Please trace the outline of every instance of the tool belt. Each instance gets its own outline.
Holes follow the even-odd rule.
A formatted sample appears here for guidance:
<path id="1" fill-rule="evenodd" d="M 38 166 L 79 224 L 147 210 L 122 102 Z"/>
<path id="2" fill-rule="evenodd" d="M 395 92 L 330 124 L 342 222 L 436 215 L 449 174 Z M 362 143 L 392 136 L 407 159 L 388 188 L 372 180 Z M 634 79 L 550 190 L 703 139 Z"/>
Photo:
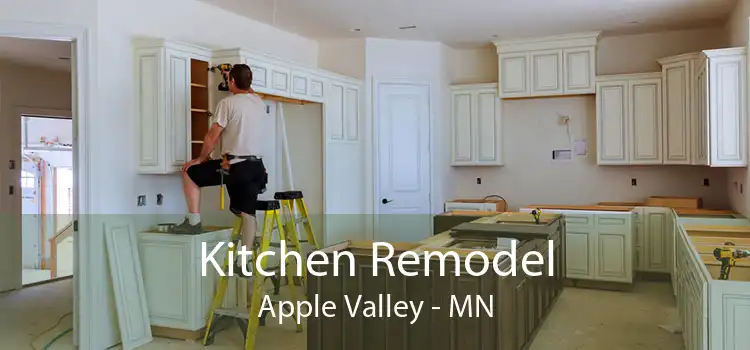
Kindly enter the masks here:
<path id="1" fill-rule="evenodd" d="M 221 156 L 227 160 L 241 159 L 254 161 L 258 161 L 262 160 L 262 158 L 255 156 L 252 155 L 248 156 L 237 156 L 229 154 L 224 154 L 226 155 Z"/>

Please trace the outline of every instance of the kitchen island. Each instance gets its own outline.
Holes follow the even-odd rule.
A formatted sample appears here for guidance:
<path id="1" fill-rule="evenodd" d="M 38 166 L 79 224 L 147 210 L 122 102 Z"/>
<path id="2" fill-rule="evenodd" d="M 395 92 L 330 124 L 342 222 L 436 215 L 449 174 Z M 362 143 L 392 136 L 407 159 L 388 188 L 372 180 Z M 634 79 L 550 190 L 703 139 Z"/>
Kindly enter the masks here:
<path id="1" fill-rule="evenodd" d="M 472 224 L 487 226 L 478 230 L 472 227 L 444 232 L 412 245 L 395 244 L 391 261 L 413 261 L 413 267 L 390 274 L 385 268 L 376 277 L 372 271 L 373 255 L 383 256 L 372 248 L 375 242 L 345 242 L 322 250 L 332 261 L 336 253 L 350 252 L 356 258 L 351 262 L 341 258 L 336 266 L 331 263 L 321 266 L 328 276 L 309 276 L 308 298 L 317 297 L 320 303 L 331 301 L 339 305 L 335 317 L 308 317 L 308 350 L 346 350 L 399 348 L 461 350 L 500 349 L 527 349 L 562 291 L 565 267 L 565 223 L 560 215 L 545 215 L 540 226 L 531 221 L 528 214 L 511 215 L 498 214 L 474 220 Z M 345 306 L 346 301 L 360 297 L 363 302 L 379 302 L 387 295 L 394 304 L 400 301 L 418 302 L 422 310 L 418 318 L 410 317 L 404 308 L 404 317 L 375 317 L 360 313 L 351 315 Z M 349 264 L 354 264 L 355 277 L 345 272 L 332 277 L 334 266 L 341 271 L 349 271 Z M 529 263 L 528 255 L 544 257 L 539 263 Z M 515 266 L 515 274 L 501 275 L 493 270 L 507 271 Z M 497 260 L 498 253 L 515 251 L 515 257 L 509 254 Z M 493 262 L 486 272 L 482 272 L 484 261 Z M 456 266 L 450 254 L 454 254 L 463 262 Z M 507 238 L 515 239 L 515 250 L 508 249 L 507 243 L 514 244 Z M 442 261 L 436 253 L 446 254 Z M 424 269 L 424 258 L 430 263 Z M 480 272 L 473 276 L 469 271 Z"/>

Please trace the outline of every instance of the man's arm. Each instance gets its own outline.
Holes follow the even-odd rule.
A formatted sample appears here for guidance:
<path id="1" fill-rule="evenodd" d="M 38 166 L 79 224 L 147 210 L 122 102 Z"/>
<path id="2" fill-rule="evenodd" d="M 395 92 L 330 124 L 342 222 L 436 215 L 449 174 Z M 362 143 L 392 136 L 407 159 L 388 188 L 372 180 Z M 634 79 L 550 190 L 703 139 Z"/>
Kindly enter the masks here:
<path id="1" fill-rule="evenodd" d="M 217 123 L 213 123 L 210 129 L 207 133 L 204 138 L 203 145 L 198 159 L 204 161 L 208 159 L 209 155 L 213 149 L 221 134 L 224 128 Z"/>

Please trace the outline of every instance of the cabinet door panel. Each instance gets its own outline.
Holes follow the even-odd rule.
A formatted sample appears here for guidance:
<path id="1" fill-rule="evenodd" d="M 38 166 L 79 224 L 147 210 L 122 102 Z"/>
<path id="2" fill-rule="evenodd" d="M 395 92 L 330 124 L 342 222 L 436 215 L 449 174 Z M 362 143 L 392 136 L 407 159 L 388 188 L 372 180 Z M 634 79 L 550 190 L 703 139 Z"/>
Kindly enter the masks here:
<path id="1" fill-rule="evenodd" d="M 591 93 L 595 92 L 595 50 L 592 48 L 577 48 L 575 49 L 567 49 L 563 51 L 564 69 L 564 89 L 566 94 L 576 94 Z"/>
<path id="2" fill-rule="evenodd" d="M 612 234 L 599 232 L 597 239 L 596 275 L 597 279 L 604 280 L 610 280 L 615 281 L 627 279 L 628 275 L 627 271 L 626 246 L 626 236 L 619 234 Z"/>
<path id="3" fill-rule="evenodd" d="M 452 159 L 453 163 L 469 163 L 473 161 L 472 144 L 473 136 L 472 117 L 472 93 L 462 91 L 460 92 L 454 92 L 452 98 L 453 106 L 452 134 L 453 140 Z"/>
<path id="4" fill-rule="evenodd" d="M 349 86 L 346 88 L 345 103 L 345 116 L 346 138 L 349 141 L 357 141 L 359 138 L 360 100 L 359 93 L 359 89 L 353 86 Z"/>
<path id="5" fill-rule="evenodd" d="M 627 99 L 628 101 L 627 82 L 625 81 L 601 83 L 597 85 L 597 126 L 598 160 L 599 164 L 625 164 L 629 163 L 628 130 L 627 124 L 628 114 Z"/>
<path id="6" fill-rule="evenodd" d="M 707 65 L 705 59 L 696 63 L 695 76 L 695 82 L 693 88 L 694 94 L 693 109 L 693 164 L 698 165 L 708 165 L 708 142 L 709 138 L 708 131 L 708 120 L 709 116 L 708 103 L 708 94 Z"/>
<path id="7" fill-rule="evenodd" d="M 331 83 L 327 101 L 324 107 L 326 119 L 328 139 L 333 140 L 342 140 L 344 137 L 344 123 L 345 109 L 344 105 L 345 95 L 345 86 L 338 83 Z"/>
<path id="8" fill-rule="evenodd" d="M 168 76 L 169 82 L 167 101 L 167 121 L 168 129 L 170 133 L 168 149 L 170 160 L 170 166 L 175 170 L 177 170 L 188 161 L 188 142 L 189 138 L 188 125 L 188 120 L 190 120 L 190 58 L 177 52 L 169 52 L 168 66 L 170 73 Z"/>
<path id="9" fill-rule="evenodd" d="M 689 91 L 690 86 L 689 61 L 685 61 L 677 64 L 665 65 L 663 69 L 664 73 L 664 132 L 664 136 L 665 164 L 690 164 L 690 103 L 691 101 Z"/>
<path id="10" fill-rule="evenodd" d="M 520 54 L 503 54 L 499 55 L 500 82 L 500 95 L 503 97 L 512 97 L 527 96 L 529 93 L 529 87 L 527 81 L 529 73 L 529 55 L 525 53 Z"/>
<path id="11" fill-rule="evenodd" d="M 745 84 L 746 80 L 744 62 L 744 56 L 737 58 L 721 58 L 711 59 L 710 68 L 710 101 L 709 106 L 710 110 L 711 154 L 711 165 L 720 166 L 742 166 L 746 164 L 745 135 L 747 134 L 744 120 L 746 116 L 745 105 Z"/>
<path id="12" fill-rule="evenodd" d="M 647 255 L 647 266 L 649 270 L 659 272 L 668 272 L 668 258 L 669 254 L 668 249 L 669 245 L 667 239 L 667 212 L 646 213 L 646 229 L 647 235 L 646 239 Z"/>
<path id="13" fill-rule="evenodd" d="M 161 131 L 165 128 L 164 119 L 160 117 L 161 113 L 161 108 L 158 97 L 161 89 L 164 65 L 162 64 L 164 57 L 162 51 L 150 49 L 148 50 L 139 50 L 136 58 L 137 98 L 137 109 L 139 125 L 139 167 L 142 172 L 149 172 L 158 171 L 157 167 L 162 163 L 160 157 L 162 147 L 159 145 L 164 141 L 160 139 Z"/>
<path id="14" fill-rule="evenodd" d="M 477 162 L 482 163 L 489 163 L 498 162 L 500 159 L 497 145 L 499 136 L 497 124 L 498 122 L 497 117 L 498 99 L 494 91 L 481 91 L 477 93 L 477 115 L 476 119 L 477 133 L 477 140 L 476 144 L 477 150 Z"/>
<path id="15" fill-rule="evenodd" d="M 590 249 L 592 237 L 588 230 L 578 229 L 573 226 L 568 226 L 566 234 L 566 263 L 567 269 L 566 274 L 568 278 L 590 278 L 592 275 L 591 269 L 592 263 L 592 257 Z"/>
<path id="16" fill-rule="evenodd" d="M 629 91 L 630 97 L 629 101 L 630 129 L 629 135 L 630 139 L 631 164 L 658 164 L 662 163 L 662 129 L 661 110 L 662 106 L 661 101 L 661 79 L 644 79 L 630 82 L 629 87 Z"/>
<path id="17" fill-rule="evenodd" d="M 560 50 L 550 50 L 534 52 L 530 54 L 532 66 L 531 73 L 532 95 L 553 95 L 563 93 L 562 80 L 562 55 Z"/>

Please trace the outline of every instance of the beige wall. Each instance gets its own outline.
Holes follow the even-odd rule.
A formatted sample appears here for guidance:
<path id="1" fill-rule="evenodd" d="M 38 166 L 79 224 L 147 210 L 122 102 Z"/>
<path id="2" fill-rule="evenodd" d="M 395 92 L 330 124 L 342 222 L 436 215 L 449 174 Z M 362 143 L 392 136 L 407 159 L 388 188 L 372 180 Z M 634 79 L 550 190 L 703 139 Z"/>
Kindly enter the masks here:
<path id="1" fill-rule="evenodd" d="M 748 201 L 747 191 L 746 187 L 750 182 L 750 172 L 745 168 L 729 169 L 729 176 L 728 195 L 733 209 L 747 216 L 750 216 L 750 204 Z M 748 46 L 749 29 L 748 22 L 748 18 L 750 15 L 750 0 L 739 0 L 737 6 L 731 15 L 726 27 L 727 34 L 730 45 L 735 46 Z M 747 124 L 748 128 L 750 128 L 750 123 Z M 742 193 L 739 191 L 742 186 Z"/>
<path id="2" fill-rule="evenodd" d="M 709 169 L 693 167 L 661 166 L 619 167 L 596 166 L 595 97 L 589 96 L 507 101 L 503 102 L 504 129 L 503 134 L 505 166 L 488 168 L 458 167 L 452 168 L 452 182 L 445 182 L 451 197 L 480 197 L 493 194 L 503 195 L 508 201 L 511 209 L 530 204 L 588 204 L 600 201 L 631 201 L 642 200 L 652 195 L 676 195 L 703 196 L 706 207 L 724 208 L 729 205 L 727 197 L 727 171 L 723 169 Z M 722 47 L 725 40 L 724 31 L 720 29 L 711 29 L 603 38 L 598 53 L 598 74 L 630 73 L 656 71 L 660 69 L 656 59 L 706 48 Z M 497 82 L 497 54 L 491 49 L 471 50 L 454 50 L 451 54 L 451 84 Z M 569 147 L 567 132 L 564 126 L 558 124 L 558 114 L 570 116 L 571 139 L 587 139 L 589 153 L 584 157 L 577 157 L 570 163 L 553 163 L 551 159 L 552 150 Z M 710 187 L 703 187 L 703 178 L 710 179 Z M 631 178 L 637 179 L 637 186 L 631 186 Z M 476 184 L 478 176 L 482 181 L 481 185 Z"/>

